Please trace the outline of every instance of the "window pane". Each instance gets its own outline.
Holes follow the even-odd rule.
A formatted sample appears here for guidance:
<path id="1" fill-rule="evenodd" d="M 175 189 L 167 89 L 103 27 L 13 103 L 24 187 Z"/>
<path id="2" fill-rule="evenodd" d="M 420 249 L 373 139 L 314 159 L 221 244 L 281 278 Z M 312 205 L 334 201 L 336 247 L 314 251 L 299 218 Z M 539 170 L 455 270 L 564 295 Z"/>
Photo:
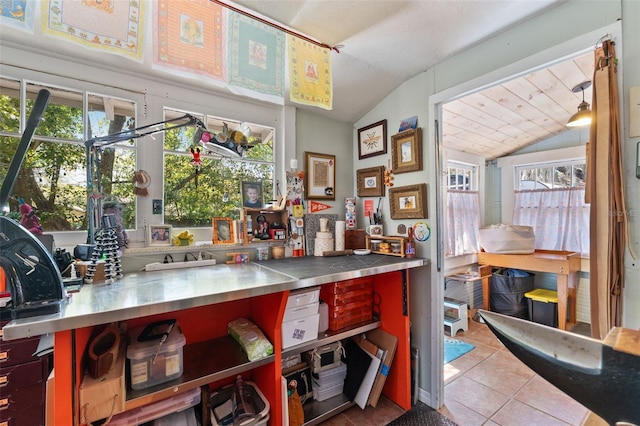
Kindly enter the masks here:
<path id="1" fill-rule="evenodd" d="M 82 93 L 63 89 L 48 87 L 32 83 L 27 83 L 27 100 L 26 111 L 28 117 L 33 107 L 33 103 L 39 91 L 44 88 L 51 92 L 51 98 L 44 114 L 43 119 L 38 126 L 35 134 L 40 136 L 58 138 L 58 139 L 82 141 L 84 137 L 82 116 L 83 112 L 82 103 Z"/>
<path id="2" fill-rule="evenodd" d="M 20 81 L 7 79 L 2 78 L 0 81 L 0 131 L 5 132 L 20 133 L 20 95 L 19 91 Z"/>
<path id="3" fill-rule="evenodd" d="M 88 138 L 109 135 L 127 130 L 135 129 L 136 125 L 135 120 L 135 102 L 92 94 L 88 94 Z M 133 141 L 127 140 L 123 145 L 132 145 Z"/>

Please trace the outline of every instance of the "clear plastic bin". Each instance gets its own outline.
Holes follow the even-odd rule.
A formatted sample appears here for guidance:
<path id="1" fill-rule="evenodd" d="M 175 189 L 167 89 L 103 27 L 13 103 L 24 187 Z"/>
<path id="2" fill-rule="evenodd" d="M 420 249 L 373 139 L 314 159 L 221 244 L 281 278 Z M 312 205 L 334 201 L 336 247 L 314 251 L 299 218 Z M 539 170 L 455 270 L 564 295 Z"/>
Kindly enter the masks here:
<path id="1" fill-rule="evenodd" d="M 317 401 L 323 401 L 343 393 L 344 381 L 340 381 L 335 383 L 328 386 L 321 386 L 314 378 L 313 383 L 313 398 Z"/>
<path id="2" fill-rule="evenodd" d="M 316 383 L 322 387 L 329 387 L 345 380 L 347 373 L 347 365 L 341 362 L 339 366 L 331 369 L 318 372 L 313 374 L 315 384 Z"/>
<path id="3" fill-rule="evenodd" d="M 129 364 L 129 376 L 131 387 L 136 390 L 142 389 L 179 378 L 183 373 L 183 348 L 186 342 L 178 323 L 174 324 L 165 340 L 161 345 L 162 335 L 155 339 L 139 341 L 142 332 L 153 328 L 153 324 L 132 329 L 129 333 L 129 344 L 127 350 L 127 357 Z"/>

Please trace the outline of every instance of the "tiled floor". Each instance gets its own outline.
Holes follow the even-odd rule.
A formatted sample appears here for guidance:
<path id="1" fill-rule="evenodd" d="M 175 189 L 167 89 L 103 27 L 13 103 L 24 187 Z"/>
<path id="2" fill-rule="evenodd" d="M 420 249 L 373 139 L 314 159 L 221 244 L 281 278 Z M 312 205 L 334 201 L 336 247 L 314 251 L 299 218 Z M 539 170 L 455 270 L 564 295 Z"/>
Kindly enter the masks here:
<path id="1" fill-rule="evenodd" d="M 461 357 L 445 365 L 445 405 L 438 411 L 461 426 L 488 425 L 541 425 L 545 426 L 562 425 L 582 425 L 589 413 L 587 409 L 554 387 L 531 370 L 508 351 L 491 332 L 486 325 L 473 321 L 469 321 L 469 332 L 458 332 L 456 338 L 473 344 L 476 348 Z M 357 426 L 361 425 L 382 426 L 404 413 L 402 408 L 383 397 L 376 408 L 368 407 L 363 410 L 356 406 L 322 423 L 322 426 Z"/>

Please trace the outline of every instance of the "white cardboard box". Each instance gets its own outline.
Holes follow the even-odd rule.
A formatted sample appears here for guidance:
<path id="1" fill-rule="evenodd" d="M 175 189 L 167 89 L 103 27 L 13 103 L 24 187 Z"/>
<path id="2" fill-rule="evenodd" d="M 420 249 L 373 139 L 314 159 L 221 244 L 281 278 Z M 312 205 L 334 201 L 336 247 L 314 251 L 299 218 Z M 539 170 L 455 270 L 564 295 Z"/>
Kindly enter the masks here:
<path id="1" fill-rule="evenodd" d="M 286 309 L 307 305 L 312 303 L 319 302 L 320 287 L 315 287 L 310 289 L 305 289 L 301 291 L 295 291 L 291 292 L 287 300 Z"/>
<path id="2" fill-rule="evenodd" d="M 310 316 L 319 313 L 319 302 L 316 302 L 305 305 L 286 308 L 284 313 L 283 322 L 287 322 L 292 320 Z"/>
<path id="3" fill-rule="evenodd" d="M 318 338 L 319 313 L 316 314 L 282 323 L 282 341 L 283 339 L 282 347 L 286 348 L 304 343 Z"/>

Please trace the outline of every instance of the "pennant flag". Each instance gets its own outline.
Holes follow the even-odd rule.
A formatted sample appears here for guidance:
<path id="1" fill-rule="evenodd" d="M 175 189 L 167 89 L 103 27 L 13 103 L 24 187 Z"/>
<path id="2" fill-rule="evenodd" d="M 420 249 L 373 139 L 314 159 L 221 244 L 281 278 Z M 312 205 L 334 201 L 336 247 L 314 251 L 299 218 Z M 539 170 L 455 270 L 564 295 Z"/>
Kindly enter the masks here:
<path id="1" fill-rule="evenodd" d="M 154 31 L 154 67 L 165 68 L 211 77 L 217 80 L 224 80 L 225 70 L 225 24 L 222 6 L 208 0 L 183 1 L 167 0 L 160 0 L 154 3 L 153 25 Z"/>
<path id="2" fill-rule="evenodd" d="M 51 0 L 42 2 L 42 25 L 43 33 L 53 37 L 62 38 L 91 49 L 107 52 L 133 59 L 141 62 L 142 58 L 145 8 L 146 2 L 137 0 Z"/>
<path id="3" fill-rule="evenodd" d="M 310 208 L 310 213 L 314 213 L 320 211 L 332 208 L 332 207 L 333 206 L 314 201 L 310 201 L 309 210 Z"/>
<path id="4" fill-rule="evenodd" d="M 228 58 L 229 65 L 228 78 L 228 84 L 247 89 L 263 94 L 279 96 L 281 99 L 284 95 L 284 59 L 285 53 L 284 46 L 285 40 L 283 32 L 246 16 L 230 11 L 229 16 L 229 35 Z"/>
<path id="5" fill-rule="evenodd" d="M 332 78 L 330 49 L 322 47 L 294 36 L 288 35 L 289 72 L 290 86 L 290 100 L 296 103 L 316 106 L 328 110 L 332 110 Z"/>
<path id="6" fill-rule="evenodd" d="M 0 25 L 27 32 L 33 35 L 34 31 L 34 6 L 36 2 L 33 0 L 15 0 L 0 2 Z"/>

